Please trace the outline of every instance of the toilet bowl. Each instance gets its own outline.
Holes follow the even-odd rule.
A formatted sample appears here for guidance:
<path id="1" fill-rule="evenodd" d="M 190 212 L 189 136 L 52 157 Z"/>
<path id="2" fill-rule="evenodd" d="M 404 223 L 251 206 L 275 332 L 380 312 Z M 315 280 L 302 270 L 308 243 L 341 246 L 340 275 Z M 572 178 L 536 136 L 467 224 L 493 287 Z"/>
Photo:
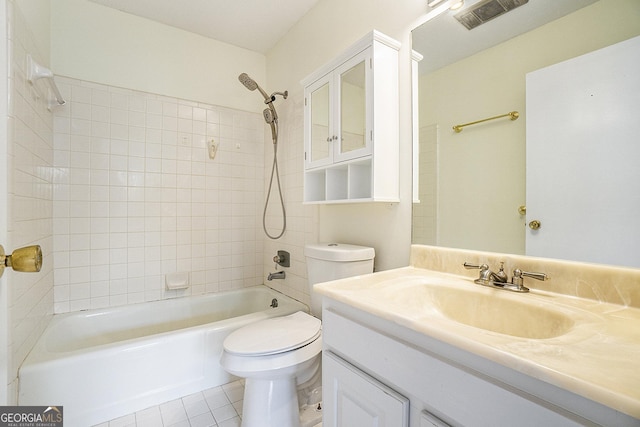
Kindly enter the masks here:
<path id="1" fill-rule="evenodd" d="M 291 315 L 273 318 L 251 324 L 235 331 L 226 338 L 223 344 L 224 349 L 221 359 L 221 365 L 231 374 L 245 378 L 245 389 L 242 420 L 242 427 L 267 426 L 300 427 L 297 387 L 311 380 L 319 369 L 322 346 L 320 320 L 303 312 L 297 312 Z"/>
<path id="2" fill-rule="evenodd" d="M 298 396 L 302 389 L 311 390 L 311 395 L 319 395 L 322 341 L 320 300 L 313 295 L 313 286 L 318 283 L 373 272 L 374 248 L 339 244 L 316 244 L 306 246 L 307 265 L 312 302 L 311 315 L 300 311 L 287 316 L 272 318 L 245 326 L 231 333 L 224 341 L 220 365 L 230 373 L 245 379 L 245 388 L 242 419 L 242 427 L 300 427 L 300 406 Z"/>

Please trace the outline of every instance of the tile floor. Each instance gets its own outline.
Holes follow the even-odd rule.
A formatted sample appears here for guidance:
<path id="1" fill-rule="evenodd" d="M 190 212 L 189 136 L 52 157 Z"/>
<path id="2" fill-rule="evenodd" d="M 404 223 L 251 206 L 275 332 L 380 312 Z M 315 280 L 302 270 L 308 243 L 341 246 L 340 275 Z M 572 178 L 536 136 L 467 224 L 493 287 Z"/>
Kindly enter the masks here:
<path id="1" fill-rule="evenodd" d="M 199 392 L 106 422 L 94 427 L 240 427 L 244 389 L 244 382 L 240 380 L 228 384 Z"/>

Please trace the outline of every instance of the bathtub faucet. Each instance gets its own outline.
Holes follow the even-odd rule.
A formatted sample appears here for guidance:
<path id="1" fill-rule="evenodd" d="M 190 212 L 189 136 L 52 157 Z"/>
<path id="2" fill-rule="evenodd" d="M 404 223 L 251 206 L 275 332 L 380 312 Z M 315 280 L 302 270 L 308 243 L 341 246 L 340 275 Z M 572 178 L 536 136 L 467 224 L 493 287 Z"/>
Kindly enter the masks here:
<path id="1" fill-rule="evenodd" d="M 270 281 L 274 279 L 284 279 L 285 277 L 285 271 L 278 271 L 280 272 L 271 273 L 270 272 L 266 280 Z"/>

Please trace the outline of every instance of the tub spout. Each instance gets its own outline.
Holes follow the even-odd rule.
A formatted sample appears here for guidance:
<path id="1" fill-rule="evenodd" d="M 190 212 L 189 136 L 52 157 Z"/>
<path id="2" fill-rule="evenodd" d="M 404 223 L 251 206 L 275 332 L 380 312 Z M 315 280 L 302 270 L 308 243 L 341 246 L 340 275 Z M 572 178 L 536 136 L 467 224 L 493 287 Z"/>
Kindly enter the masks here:
<path id="1" fill-rule="evenodd" d="M 274 279 L 284 279 L 285 277 L 285 271 L 278 271 L 280 272 L 271 273 L 270 272 L 266 280 L 270 281 Z"/>

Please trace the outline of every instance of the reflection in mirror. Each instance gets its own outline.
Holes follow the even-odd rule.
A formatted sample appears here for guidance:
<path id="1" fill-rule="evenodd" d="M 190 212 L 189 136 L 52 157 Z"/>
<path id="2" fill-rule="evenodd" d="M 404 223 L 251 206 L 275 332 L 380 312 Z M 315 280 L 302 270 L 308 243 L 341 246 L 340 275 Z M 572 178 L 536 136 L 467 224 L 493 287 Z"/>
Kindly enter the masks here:
<path id="1" fill-rule="evenodd" d="M 525 254 L 526 235 L 532 231 L 525 226 L 531 219 L 518 208 L 526 203 L 526 127 L 527 123 L 525 74 L 640 35 L 640 2 L 635 0 L 535 0 L 472 30 L 467 30 L 448 11 L 413 31 L 413 49 L 423 55 L 418 80 L 419 116 L 419 203 L 414 203 L 413 224 L 413 242 L 433 245 L 507 253 Z M 503 114 L 516 110 L 521 114 L 519 120 L 499 119 L 468 127 L 461 133 L 454 132 L 452 126 Z M 477 1 L 470 0 L 465 7 L 472 7 Z"/>
<path id="2" fill-rule="evenodd" d="M 365 131 L 366 125 L 365 114 L 366 110 L 365 101 L 365 62 L 359 62 L 359 63 L 340 75 L 341 83 L 340 81 L 341 100 L 340 113 L 341 135 L 340 152 L 344 153 L 359 149 L 364 148 L 365 144 Z"/>
<path id="3" fill-rule="evenodd" d="M 311 92 L 310 98 L 311 100 L 311 115 L 312 129 L 311 133 L 312 137 L 311 146 L 311 162 L 316 162 L 329 157 L 329 102 L 329 83 L 326 83 L 317 89 Z"/>

